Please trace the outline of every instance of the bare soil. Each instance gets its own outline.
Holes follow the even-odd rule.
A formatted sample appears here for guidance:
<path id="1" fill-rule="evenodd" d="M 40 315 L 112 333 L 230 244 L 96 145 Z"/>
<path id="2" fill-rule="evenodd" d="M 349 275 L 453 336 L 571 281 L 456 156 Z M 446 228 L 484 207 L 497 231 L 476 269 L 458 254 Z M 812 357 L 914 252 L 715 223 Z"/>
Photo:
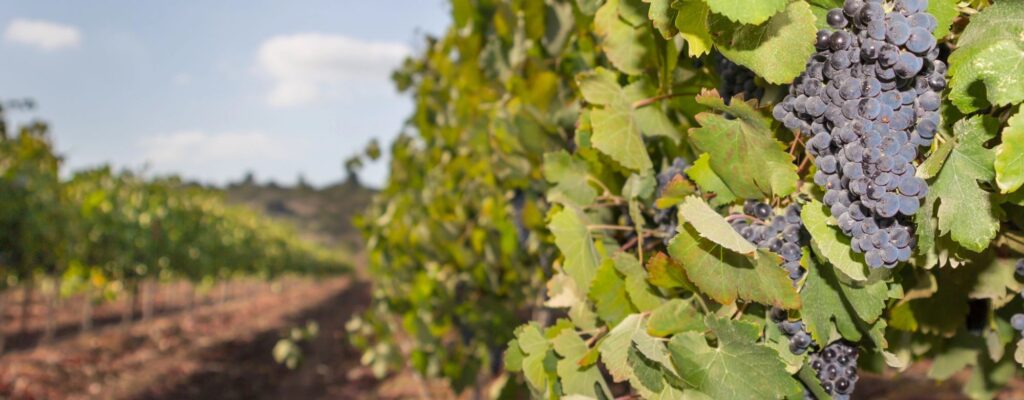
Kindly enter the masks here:
<path id="1" fill-rule="evenodd" d="M 359 362 L 360 353 L 348 345 L 344 323 L 369 303 L 369 284 L 352 276 L 322 280 L 288 280 L 279 291 L 255 282 L 237 282 L 228 287 L 229 298 L 221 303 L 218 289 L 203 297 L 193 312 L 186 312 L 178 287 L 161 287 L 157 303 L 158 312 L 153 320 L 122 327 L 119 322 L 123 304 L 111 304 L 97 309 L 97 327 L 92 333 L 77 333 L 80 304 L 67 302 L 60 308 L 60 334 L 52 344 L 37 345 L 42 323 L 35 311 L 28 332 L 15 337 L 15 350 L 0 356 L 0 399 L 360 399 L 457 398 L 441 381 L 427 381 L 421 386 L 410 372 L 378 380 Z M 856 399 L 939 400 L 966 399 L 960 389 L 970 375 L 965 372 L 942 384 L 926 379 L 928 363 L 920 363 L 903 373 L 865 374 L 858 384 Z M 303 346 L 304 362 L 294 371 L 274 362 L 271 351 L 276 342 L 293 327 L 304 325 L 309 321 L 317 321 L 321 333 Z M 1024 384 L 1018 381 L 1000 395 L 1000 399 L 1024 399 Z M 12 316 L 19 310 L 8 302 L 5 330 L 16 334 Z"/>

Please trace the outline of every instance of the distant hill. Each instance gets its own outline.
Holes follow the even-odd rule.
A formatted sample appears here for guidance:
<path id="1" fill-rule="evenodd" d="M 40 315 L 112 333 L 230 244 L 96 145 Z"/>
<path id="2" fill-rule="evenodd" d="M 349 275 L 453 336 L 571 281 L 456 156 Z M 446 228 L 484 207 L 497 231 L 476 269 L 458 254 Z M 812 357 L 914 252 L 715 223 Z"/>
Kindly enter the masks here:
<path id="1" fill-rule="evenodd" d="M 362 246 L 361 234 L 351 225 L 352 218 L 362 212 L 369 203 L 376 191 L 361 185 L 357 180 L 351 179 L 318 189 L 302 183 L 289 187 L 281 186 L 273 183 L 265 184 L 256 183 L 251 179 L 246 179 L 242 182 L 229 184 L 224 190 L 226 200 L 230 203 L 245 205 L 274 217 L 293 222 L 303 236 L 328 246 L 342 246 L 354 250 Z"/>

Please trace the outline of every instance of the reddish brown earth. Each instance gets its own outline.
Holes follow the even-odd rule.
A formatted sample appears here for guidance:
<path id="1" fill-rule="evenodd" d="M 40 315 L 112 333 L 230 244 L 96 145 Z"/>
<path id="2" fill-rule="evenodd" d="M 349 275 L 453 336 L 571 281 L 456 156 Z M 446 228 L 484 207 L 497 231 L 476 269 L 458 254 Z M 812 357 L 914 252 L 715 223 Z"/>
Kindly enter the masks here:
<path id="1" fill-rule="evenodd" d="M 412 374 L 400 374 L 381 381 L 359 364 L 359 352 L 348 345 L 344 324 L 355 313 L 363 309 L 369 301 L 369 284 L 346 277 L 318 281 L 293 279 L 276 292 L 264 284 L 241 282 L 232 284 L 228 301 L 220 302 L 214 289 L 192 313 L 186 312 L 177 287 L 162 287 L 157 303 L 159 311 L 153 321 L 133 323 L 125 329 L 119 323 L 122 304 L 109 305 L 97 310 L 97 330 L 86 334 L 77 333 L 80 305 L 68 301 L 59 310 L 61 329 L 56 341 L 50 345 L 35 345 L 43 322 L 37 305 L 27 334 L 15 338 L 15 349 L 0 357 L 0 399 L 400 399 L 425 397 L 442 399 L 456 397 L 440 382 L 432 381 L 420 386 Z M 959 389 L 968 376 L 964 373 L 940 385 L 925 378 L 928 364 L 918 364 L 903 374 L 867 375 L 858 383 L 858 399 L 932 400 L 963 399 Z M 276 342 L 291 328 L 310 321 L 317 321 L 321 334 L 303 346 L 304 360 L 300 367 L 292 371 L 274 362 L 270 351 Z M 1024 384 L 1016 382 L 999 397 L 1003 399 L 1024 399 Z M 17 309 L 9 304 L 4 330 L 16 332 L 12 319 Z"/>

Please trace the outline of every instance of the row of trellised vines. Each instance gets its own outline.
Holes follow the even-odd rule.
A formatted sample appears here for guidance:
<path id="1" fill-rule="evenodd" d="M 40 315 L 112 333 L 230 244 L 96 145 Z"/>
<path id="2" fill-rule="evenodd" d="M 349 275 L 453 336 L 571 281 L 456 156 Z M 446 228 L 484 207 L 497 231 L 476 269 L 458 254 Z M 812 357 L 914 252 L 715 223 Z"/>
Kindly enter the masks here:
<path id="1" fill-rule="evenodd" d="M 163 280 L 186 280 L 196 283 L 239 276 L 250 276 L 269 279 L 286 273 L 309 274 L 332 274 L 349 270 L 346 259 L 319 246 L 298 238 L 293 228 L 247 209 L 227 205 L 216 191 L 185 183 L 176 178 L 147 178 L 131 172 L 116 172 L 107 167 L 78 171 L 68 177 L 61 177 L 62 158 L 54 152 L 45 122 L 32 122 L 8 132 L 4 120 L 0 120 L 0 200 L 0 291 L 17 287 L 28 290 L 44 281 L 52 295 L 83 295 L 85 304 L 136 291 L 141 283 Z M 82 328 L 92 323 L 85 314 Z M 52 335 L 52 321 L 48 324 L 46 334 Z"/>
<path id="2" fill-rule="evenodd" d="M 447 377 L 458 390 L 492 376 L 510 393 L 525 385 L 535 397 L 740 399 L 761 398 L 850 398 L 863 371 L 902 370 L 919 359 L 931 359 L 929 378 L 943 381 L 964 368 L 973 370 L 963 390 L 972 398 L 991 398 L 1018 373 L 1024 354 L 1021 344 L 1024 264 L 1024 118 L 1018 108 L 1024 97 L 1024 3 L 1020 0 L 764 0 L 745 2 L 722 0 L 492 1 L 453 0 L 453 27 L 395 75 L 400 87 L 413 93 L 418 108 L 392 150 L 392 178 L 361 223 L 368 238 L 375 299 L 372 311 L 349 326 L 379 372 L 411 363 L 422 375 Z M 503 364 L 496 366 L 496 348 L 505 348 Z"/>

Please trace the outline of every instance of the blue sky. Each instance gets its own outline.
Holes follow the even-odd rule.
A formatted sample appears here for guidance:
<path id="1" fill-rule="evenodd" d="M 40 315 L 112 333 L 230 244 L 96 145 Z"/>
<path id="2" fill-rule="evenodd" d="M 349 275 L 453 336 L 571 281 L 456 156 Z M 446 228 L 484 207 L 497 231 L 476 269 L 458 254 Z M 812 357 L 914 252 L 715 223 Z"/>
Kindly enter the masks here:
<path id="1" fill-rule="evenodd" d="M 39 105 L 35 112 L 12 112 L 9 117 L 16 122 L 36 117 L 50 121 L 57 148 L 65 155 L 69 170 L 104 163 L 137 169 L 147 166 L 150 174 L 175 173 L 204 182 L 222 183 L 239 178 L 249 169 L 262 181 L 293 182 L 301 172 L 313 184 L 331 183 L 343 178 L 342 159 L 362 149 L 371 138 L 379 138 L 386 148 L 412 110 L 412 99 L 396 93 L 389 79 L 390 70 L 406 55 L 422 50 L 424 34 L 440 35 L 449 23 L 449 9 L 444 0 L 307 1 L 202 1 L 186 2 L 98 1 L 58 2 L 8 1 L 0 11 L 0 100 L 33 97 Z M 386 178 L 386 163 L 379 162 L 364 169 L 363 180 L 378 185 Z"/>

